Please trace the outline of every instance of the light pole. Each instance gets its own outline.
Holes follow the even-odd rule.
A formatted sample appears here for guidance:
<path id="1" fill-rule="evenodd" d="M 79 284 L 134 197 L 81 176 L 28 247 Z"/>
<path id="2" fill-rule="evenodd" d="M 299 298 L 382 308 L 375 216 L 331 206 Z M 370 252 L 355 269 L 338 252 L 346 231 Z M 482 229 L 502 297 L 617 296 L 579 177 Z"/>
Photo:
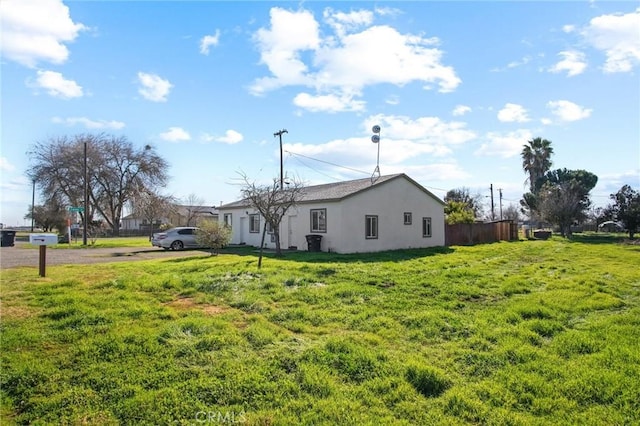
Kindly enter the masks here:
<path id="1" fill-rule="evenodd" d="M 284 133 L 288 133 L 287 129 L 283 129 L 274 133 L 274 137 L 279 135 L 280 151 L 280 189 L 283 190 L 284 181 L 283 174 L 283 155 L 282 138 L 282 134 Z"/>
<path id="2" fill-rule="evenodd" d="M 371 184 L 375 183 L 380 176 L 379 162 L 380 154 L 380 135 L 381 129 L 379 125 L 374 125 L 372 128 L 372 132 L 374 133 L 371 137 L 371 141 L 375 144 L 377 144 L 377 156 L 376 167 L 371 177 Z"/>

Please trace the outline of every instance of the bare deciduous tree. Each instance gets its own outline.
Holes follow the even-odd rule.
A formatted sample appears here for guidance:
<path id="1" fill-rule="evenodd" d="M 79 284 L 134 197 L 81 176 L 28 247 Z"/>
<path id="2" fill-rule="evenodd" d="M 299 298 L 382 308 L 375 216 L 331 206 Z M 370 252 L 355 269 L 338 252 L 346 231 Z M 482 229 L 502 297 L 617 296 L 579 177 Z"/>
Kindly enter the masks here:
<path id="1" fill-rule="evenodd" d="M 175 201 L 173 197 L 155 193 L 155 192 L 142 189 L 136 192 L 131 201 L 132 209 L 133 213 L 140 218 L 149 223 L 149 236 L 151 239 L 153 232 L 153 224 L 159 219 L 166 217 L 168 217 L 175 208 Z"/>
<path id="2" fill-rule="evenodd" d="M 90 222 L 94 220 L 94 215 L 98 214 L 104 219 L 115 236 L 119 235 L 120 219 L 124 207 L 142 187 L 151 189 L 163 186 L 168 178 L 167 172 L 168 168 L 167 162 L 157 154 L 151 146 L 136 147 L 124 136 L 118 137 L 102 134 L 82 134 L 72 137 L 63 136 L 36 143 L 29 153 L 32 164 L 27 174 L 38 182 L 43 198 L 48 199 L 55 196 L 72 206 L 83 206 Z M 89 206 L 84 206 L 84 150 L 86 145 L 86 151 Z"/>
<path id="3" fill-rule="evenodd" d="M 195 226 L 195 220 L 199 213 L 203 211 L 204 205 L 204 199 L 198 196 L 194 193 L 192 193 L 185 199 L 185 206 L 187 215 L 186 220 L 186 226 Z"/>
<path id="4" fill-rule="evenodd" d="M 277 257 L 282 255 L 280 240 L 280 225 L 283 218 L 289 209 L 295 206 L 303 195 L 304 187 L 300 181 L 294 180 L 290 182 L 286 189 L 281 189 L 280 184 L 278 179 L 274 179 L 272 185 L 259 185 L 254 182 L 250 181 L 246 174 L 239 172 L 242 186 L 241 193 L 244 199 L 254 208 L 258 211 L 265 220 L 261 240 L 258 267 L 261 268 L 263 250 L 265 237 L 268 224 L 272 227 L 275 236 L 276 252 Z"/>

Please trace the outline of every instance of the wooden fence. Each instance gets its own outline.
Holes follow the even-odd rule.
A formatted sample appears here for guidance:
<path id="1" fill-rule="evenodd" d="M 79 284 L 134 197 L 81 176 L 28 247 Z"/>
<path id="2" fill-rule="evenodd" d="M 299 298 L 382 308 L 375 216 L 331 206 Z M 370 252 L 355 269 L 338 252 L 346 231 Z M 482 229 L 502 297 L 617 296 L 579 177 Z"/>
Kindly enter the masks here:
<path id="1" fill-rule="evenodd" d="M 458 245 L 468 245 L 490 243 L 500 241 L 510 241 L 519 240 L 517 224 L 510 221 L 500 221 L 488 223 L 457 224 L 449 225 L 445 225 L 445 243 L 447 246 Z"/>

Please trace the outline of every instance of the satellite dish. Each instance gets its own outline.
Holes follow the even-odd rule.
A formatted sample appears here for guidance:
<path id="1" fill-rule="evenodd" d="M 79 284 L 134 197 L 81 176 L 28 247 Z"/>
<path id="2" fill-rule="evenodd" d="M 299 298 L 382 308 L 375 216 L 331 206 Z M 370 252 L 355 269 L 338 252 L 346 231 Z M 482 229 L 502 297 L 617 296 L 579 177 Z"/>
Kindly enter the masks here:
<path id="1" fill-rule="evenodd" d="M 371 141 L 374 143 L 378 143 L 380 140 L 380 136 L 376 134 L 371 136 Z"/>
<path id="2" fill-rule="evenodd" d="M 380 133 L 381 128 L 380 127 L 379 125 L 374 125 L 372 128 L 372 132 L 375 133 Z"/>

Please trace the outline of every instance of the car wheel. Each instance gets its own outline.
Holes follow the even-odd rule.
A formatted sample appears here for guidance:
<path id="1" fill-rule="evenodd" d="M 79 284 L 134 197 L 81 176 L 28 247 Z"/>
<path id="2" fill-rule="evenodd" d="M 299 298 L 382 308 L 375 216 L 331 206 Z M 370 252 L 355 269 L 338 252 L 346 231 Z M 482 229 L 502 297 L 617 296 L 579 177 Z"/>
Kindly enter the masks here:
<path id="1" fill-rule="evenodd" d="M 185 247 L 184 246 L 183 242 L 178 240 L 179 241 L 175 241 L 171 244 L 171 248 L 174 250 L 181 250 Z"/>

